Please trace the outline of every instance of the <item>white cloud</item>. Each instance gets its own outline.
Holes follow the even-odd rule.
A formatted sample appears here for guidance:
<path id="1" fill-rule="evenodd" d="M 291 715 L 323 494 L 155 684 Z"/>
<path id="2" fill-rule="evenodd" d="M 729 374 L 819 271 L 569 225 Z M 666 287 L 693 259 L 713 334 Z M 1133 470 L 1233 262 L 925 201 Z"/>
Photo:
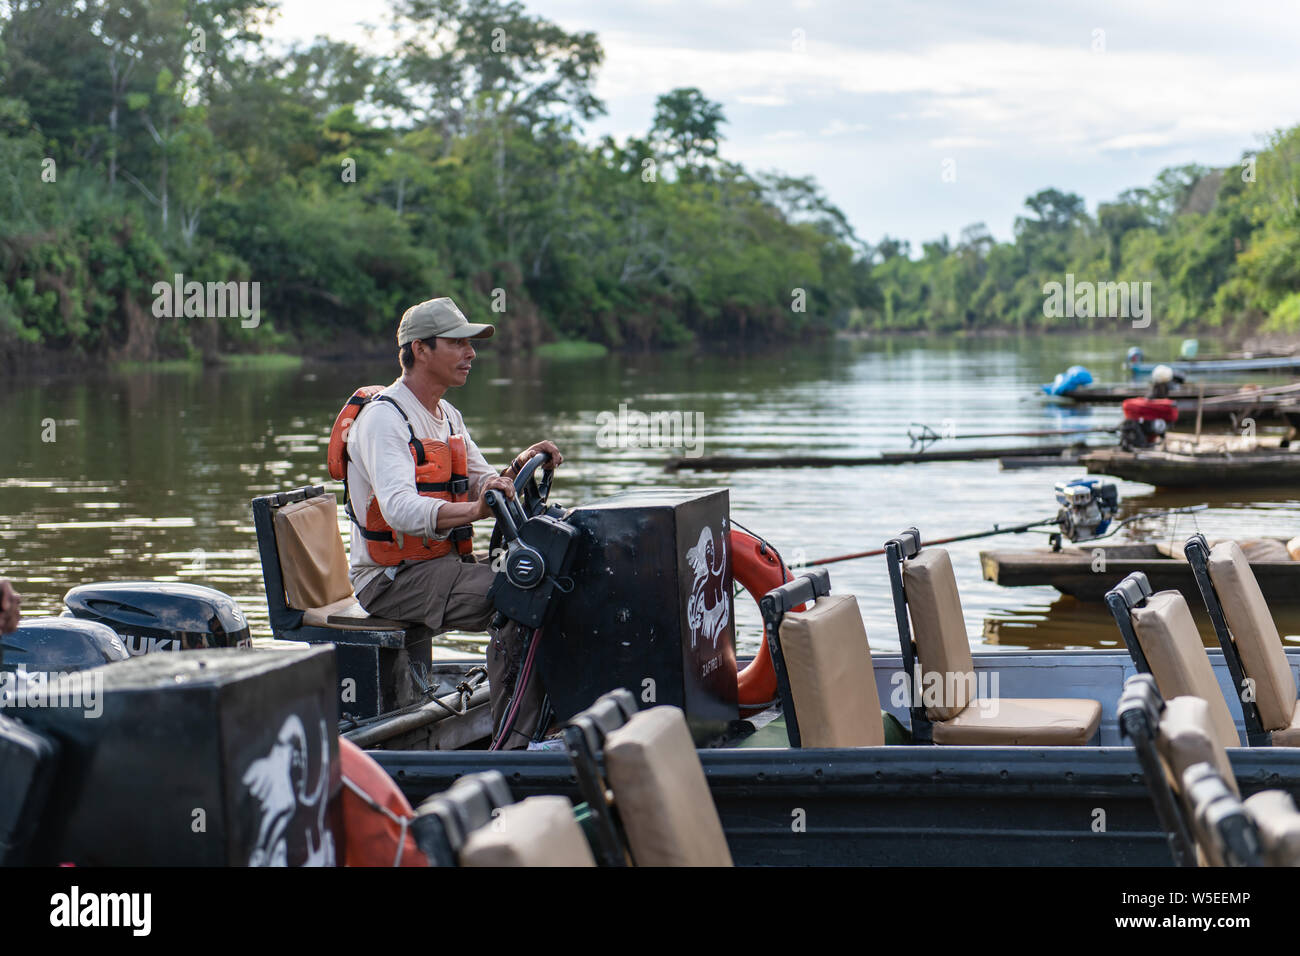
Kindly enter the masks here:
<path id="1" fill-rule="evenodd" d="M 837 118 L 833 120 L 819 131 L 821 136 L 836 136 L 866 131 L 871 128 L 869 124 L 863 123 L 847 123 Z"/>
<path id="2" fill-rule="evenodd" d="M 994 145 L 991 141 L 972 136 L 950 136 L 936 138 L 929 140 L 929 146 L 935 149 L 987 148 Z"/>

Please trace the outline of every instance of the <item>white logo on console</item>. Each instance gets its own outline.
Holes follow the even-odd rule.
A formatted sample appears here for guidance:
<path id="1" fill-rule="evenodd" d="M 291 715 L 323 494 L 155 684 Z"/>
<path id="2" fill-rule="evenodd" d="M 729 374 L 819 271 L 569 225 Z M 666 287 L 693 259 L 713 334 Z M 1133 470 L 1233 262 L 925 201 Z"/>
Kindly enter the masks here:
<path id="1" fill-rule="evenodd" d="M 335 862 L 333 837 L 325 825 L 329 779 L 329 738 L 324 720 L 320 726 L 321 753 L 317 784 L 312 792 L 308 793 L 308 745 L 304 727 L 298 715 L 290 714 L 283 723 L 276 741 L 267 755 L 252 762 L 241 780 L 260 803 L 261 820 L 256 844 L 249 860 L 249 866 L 288 866 L 288 829 L 301 808 L 316 808 L 314 824 L 309 826 L 306 836 L 307 854 L 303 866 L 333 866 Z"/>
<path id="2" fill-rule="evenodd" d="M 718 636 L 725 630 L 730 621 L 730 603 L 725 584 L 725 574 L 728 563 L 728 539 L 725 533 L 721 536 L 720 544 L 716 545 L 711 527 L 705 526 L 701 531 L 698 543 L 686 552 L 686 559 L 694 573 L 692 592 L 687 605 L 687 618 L 691 631 L 691 647 L 696 647 L 697 641 L 708 640 L 716 650 Z"/>

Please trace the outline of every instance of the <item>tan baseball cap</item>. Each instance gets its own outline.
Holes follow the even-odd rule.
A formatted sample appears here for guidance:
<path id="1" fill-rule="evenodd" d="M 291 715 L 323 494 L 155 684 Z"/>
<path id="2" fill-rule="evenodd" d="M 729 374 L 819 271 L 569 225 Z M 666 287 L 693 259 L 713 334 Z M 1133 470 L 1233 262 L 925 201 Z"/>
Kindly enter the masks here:
<path id="1" fill-rule="evenodd" d="M 397 337 L 399 347 L 415 340 L 423 340 L 435 337 L 458 338 L 489 338 L 495 333 L 494 325 L 470 323 L 449 297 L 440 297 L 422 302 L 408 309 L 404 314 L 399 325 Z"/>

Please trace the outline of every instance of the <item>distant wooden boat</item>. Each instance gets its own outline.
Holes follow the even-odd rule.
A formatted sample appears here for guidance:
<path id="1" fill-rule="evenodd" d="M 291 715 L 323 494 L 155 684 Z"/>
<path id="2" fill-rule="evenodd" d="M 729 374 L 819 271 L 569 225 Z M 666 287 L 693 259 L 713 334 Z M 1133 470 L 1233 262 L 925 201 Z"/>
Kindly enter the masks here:
<path id="1" fill-rule="evenodd" d="M 1180 422 L 1195 421 L 1199 408 L 1202 421 L 1209 422 L 1251 418 L 1266 420 L 1285 419 L 1300 393 L 1300 385 L 1260 388 L 1253 386 L 1218 384 L 1199 384 L 1195 386 L 1185 385 L 1171 389 L 1169 397 L 1177 405 Z M 1060 398 L 1083 404 L 1118 404 L 1128 399 L 1146 397 L 1150 386 L 1111 385 L 1082 387 L 1063 394 Z M 1204 387 L 1203 401 L 1200 391 Z"/>
<path id="2" fill-rule="evenodd" d="M 1165 365 L 1180 373 L 1216 374 L 1257 371 L 1282 372 L 1300 370 L 1300 352 L 1283 349 L 1271 349 L 1254 352 L 1246 351 L 1202 358 L 1176 359 L 1162 362 L 1130 361 L 1126 367 L 1135 374 L 1149 374 L 1159 365 Z"/>
<path id="3" fill-rule="evenodd" d="M 1150 384 L 1118 384 L 1116 385 L 1092 385 L 1076 388 L 1064 393 L 1059 397 L 1083 404 L 1119 404 L 1130 398 L 1146 397 L 1150 388 Z M 1245 387 L 1241 384 L 1221 383 L 1208 383 L 1204 385 L 1206 397 L 1226 396 L 1239 392 Z M 1199 386 L 1184 385 L 1171 387 L 1169 397 L 1180 402 L 1185 400 L 1196 401 L 1199 394 Z"/>
<path id="4" fill-rule="evenodd" d="M 665 463 L 664 470 L 729 471 L 760 469 L 827 467 L 864 467 L 936 462 L 969 461 L 995 459 L 1006 456 L 1035 457 L 1053 460 L 1078 453 L 1085 446 L 1081 442 L 1072 444 L 1042 444 L 1030 446 L 999 448 L 951 448 L 926 450 L 883 450 L 874 455 L 857 457 L 839 456 L 724 456 L 674 457 Z"/>
<path id="5" fill-rule="evenodd" d="M 1166 488 L 1192 488 L 1295 487 L 1300 484 L 1300 448 L 1253 443 L 1251 448 L 1239 439 L 1234 440 L 1229 436 L 1220 436 L 1215 447 L 1206 439 L 1193 448 L 1168 439 L 1164 449 L 1131 451 L 1114 448 L 1099 449 L 1083 455 L 1080 462 L 1091 474 L 1102 474 Z"/>
<path id="6" fill-rule="evenodd" d="M 1009 587 L 1050 585 L 1063 593 L 1085 601 L 1100 601 L 1115 583 L 1134 571 L 1144 572 L 1155 590 L 1179 590 L 1194 608 L 1201 599 L 1191 567 L 1181 554 L 1177 545 L 1171 548 L 1165 544 L 1112 544 L 1083 542 L 1054 553 L 1050 548 L 986 551 L 980 553 L 983 575 L 986 580 Z M 1269 551 L 1261 561 L 1251 556 L 1251 567 L 1269 604 L 1300 602 L 1300 561 L 1290 560 L 1283 539 L 1264 539 L 1270 544 L 1276 542 L 1276 549 L 1264 547 L 1254 549 L 1254 553 Z"/>

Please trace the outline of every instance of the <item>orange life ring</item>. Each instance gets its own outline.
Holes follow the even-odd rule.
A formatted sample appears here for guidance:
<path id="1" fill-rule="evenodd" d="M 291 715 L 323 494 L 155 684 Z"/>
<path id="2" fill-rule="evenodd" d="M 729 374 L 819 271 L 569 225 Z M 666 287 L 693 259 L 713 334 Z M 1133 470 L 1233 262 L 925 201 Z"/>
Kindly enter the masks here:
<path id="1" fill-rule="evenodd" d="M 404 824 L 414 818 L 414 812 L 405 796 L 382 767 L 359 747 L 345 738 L 339 737 L 339 756 L 344 785 L 342 794 L 345 855 L 345 866 L 428 866 L 427 858 L 418 848 L 412 835 Z"/>
<path id="2" fill-rule="evenodd" d="M 748 533 L 732 528 L 729 537 L 732 560 L 733 577 L 757 603 L 767 592 L 793 578 L 773 548 Z M 738 702 L 741 708 L 753 710 L 775 699 L 778 693 L 777 681 L 764 629 L 764 639 L 753 661 L 739 673 L 737 678 Z"/>

